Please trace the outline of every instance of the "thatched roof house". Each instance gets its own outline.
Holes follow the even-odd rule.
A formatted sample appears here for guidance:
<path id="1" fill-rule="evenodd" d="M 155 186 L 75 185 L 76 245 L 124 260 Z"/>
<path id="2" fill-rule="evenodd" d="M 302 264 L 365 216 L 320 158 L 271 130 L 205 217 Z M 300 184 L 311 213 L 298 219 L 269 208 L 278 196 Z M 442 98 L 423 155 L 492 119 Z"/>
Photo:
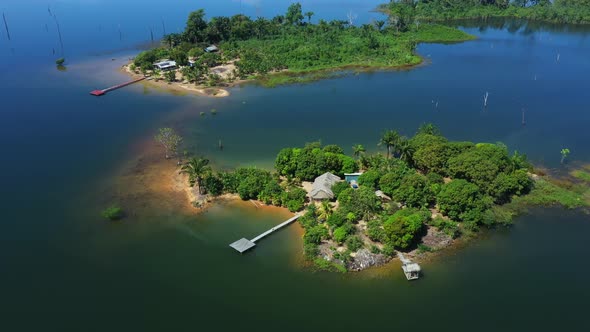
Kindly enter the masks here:
<path id="1" fill-rule="evenodd" d="M 315 179 L 310 192 L 309 195 L 312 200 L 319 200 L 332 199 L 334 198 L 334 194 L 331 189 L 333 185 L 341 180 L 341 178 L 335 175 L 328 172 L 328 173 L 323 174 Z"/>

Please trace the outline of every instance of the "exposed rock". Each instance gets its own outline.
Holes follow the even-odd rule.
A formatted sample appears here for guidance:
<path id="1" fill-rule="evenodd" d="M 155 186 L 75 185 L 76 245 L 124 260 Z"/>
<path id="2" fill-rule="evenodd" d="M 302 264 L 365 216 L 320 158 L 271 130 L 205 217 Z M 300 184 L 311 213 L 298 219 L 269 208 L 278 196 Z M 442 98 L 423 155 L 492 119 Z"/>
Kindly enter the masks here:
<path id="1" fill-rule="evenodd" d="M 446 247 L 450 245 L 454 240 L 448 235 L 441 231 L 440 231 L 433 227 L 429 227 L 426 235 L 422 239 L 422 243 L 427 246 L 434 250 L 438 250 Z"/>
<path id="2" fill-rule="evenodd" d="M 358 271 L 363 270 L 372 266 L 382 265 L 388 262 L 389 259 L 383 254 L 375 254 L 371 253 L 368 249 L 360 249 L 356 254 L 353 260 L 349 263 L 347 267 L 349 271 Z"/>

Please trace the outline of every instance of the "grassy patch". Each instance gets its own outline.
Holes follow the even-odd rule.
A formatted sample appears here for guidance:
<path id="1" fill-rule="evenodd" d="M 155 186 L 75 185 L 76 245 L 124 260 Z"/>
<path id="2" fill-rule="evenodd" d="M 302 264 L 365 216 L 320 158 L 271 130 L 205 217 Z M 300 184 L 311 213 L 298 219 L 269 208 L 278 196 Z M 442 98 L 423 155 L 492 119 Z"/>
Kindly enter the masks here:
<path id="1" fill-rule="evenodd" d="M 578 179 L 588 182 L 590 182 L 590 172 L 582 170 L 575 170 L 570 172 L 570 175 Z"/>
<path id="2" fill-rule="evenodd" d="M 319 270 L 333 272 L 346 273 L 347 271 L 346 267 L 340 264 L 334 263 L 326 260 L 320 257 L 318 257 L 312 262 L 314 262 L 314 266 Z"/>
<path id="3" fill-rule="evenodd" d="M 302 84 L 314 82 L 322 79 L 331 78 L 335 78 L 343 75 L 342 73 L 338 74 L 325 70 L 326 71 L 310 72 L 312 73 L 299 72 L 295 73 L 291 72 L 276 73 L 263 76 L 257 79 L 257 82 L 261 84 L 262 86 L 270 88 L 288 84 Z"/>
<path id="4" fill-rule="evenodd" d="M 448 43 L 461 42 L 476 39 L 476 37 L 458 29 L 446 26 L 435 24 L 424 24 L 420 26 L 418 30 L 410 33 L 410 34 L 417 42 L 436 43 Z"/>
<path id="5" fill-rule="evenodd" d="M 560 205 L 566 208 L 577 208 L 590 206 L 590 202 L 588 198 L 590 194 L 590 187 L 564 183 L 559 184 L 543 179 L 536 180 L 535 186 L 528 195 L 516 197 L 509 203 L 502 207 L 517 211 L 521 211 L 528 206 L 545 206 Z"/>
<path id="6" fill-rule="evenodd" d="M 430 247 L 426 245 L 422 244 L 418 244 L 418 251 L 421 253 L 429 252 L 433 252 L 434 250 Z"/>

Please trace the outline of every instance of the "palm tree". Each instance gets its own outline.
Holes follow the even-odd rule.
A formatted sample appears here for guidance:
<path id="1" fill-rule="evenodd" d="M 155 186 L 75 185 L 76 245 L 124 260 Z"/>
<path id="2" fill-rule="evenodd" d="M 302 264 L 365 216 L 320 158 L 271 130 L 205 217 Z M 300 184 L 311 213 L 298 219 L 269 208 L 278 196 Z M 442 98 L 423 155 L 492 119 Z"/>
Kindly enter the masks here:
<path id="1" fill-rule="evenodd" d="M 322 201 L 321 208 L 319 212 L 318 219 L 321 220 L 326 221 L 332 214 L 332 208 L 329 202 L 327 201 Z"/>
<path id="2" fill-rule="evenodd" d="M 415 151 L 414 147 L 410 144 L 410 142 L 406 137 L 402 137 L 399 141 L 397 146 L 397 150 L 399 154 L 399 158 L 404 161 L 411 165 L 413 160 L 413 155 Z"/>
<path id="3" fill-rule="evenodd" d="M 378 145 L 381 146 L 385 146 L 387 149 L 387 159 L 392 153 L 392 149 L 394 149 L 397 145 L 400 139 L 400 135 L 397 131 L 393 130 L 388 130 L 383 133 L 383 134 Z"/>
<path id="4" fill-rule="evenodd" d="M 358 158 L 363 154 L 367 151 L 366 150 L 364 146 L 360 144 L 357 144 L 352 147 L 354 156 Z"/>
<path id="5" fill-rule="evenodd" d="M 180 173 L 189 174 L 189 184 L 191 187 L 197 184 L 200 194 L 202 194 L 201 182 L 203 178 L 207 173 L 211 171 L 209 164 L 209 160 L 201 157 L 199 158 L 193 157 L 186 163 L 181 167 Z"/>
<path id="6" fill-rule="evenodd" d="M 173 38 L 172 34 L 168 34 L 164 36 L 163 41 L 167 44 L 170 49 L 173 47 L 174 40 L 174 36 Z"/>
<path id="7" fill-rule="evenodd" d="M 311 23 L 311 18 L 314 14 L 314 12 L 309 11 L 304 14 L 308 19 L 308 23 Z"/>
<path id="8" fill-rule="evenodd" d="M 420 126 L 418 130 L 418 134 L 426 134 L 433 135 L 437 136 L 440 135 L 440 131 L 434 124 L 430 123 L 425 123 Z"/>
<path id="9" fill-rule="evenodd" d="M 374 22 L 375 24 L 375 25 L 379 31 L 381 31 L 386 22 L 383 20 L 378 20 Z"/>

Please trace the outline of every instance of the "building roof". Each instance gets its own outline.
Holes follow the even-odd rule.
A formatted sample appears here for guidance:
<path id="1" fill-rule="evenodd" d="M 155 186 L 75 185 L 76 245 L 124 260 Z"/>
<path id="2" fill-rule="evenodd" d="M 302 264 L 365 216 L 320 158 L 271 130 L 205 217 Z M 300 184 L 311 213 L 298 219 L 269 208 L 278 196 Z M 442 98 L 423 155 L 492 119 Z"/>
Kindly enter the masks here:
<path id="1" fill-rule="evenodd" d="M 362 172 L 358 172 L 354 173 L 344 173 L 345 176 L 359 176 L 363 174 Z"/>
<path id="2" fill-rule="evenodd" d="M 315 179 L 310 192 L 309 195 L 312 199 L 330 199 L 334 198 L 334 194 L 331 189 L 334 184 L 342 180 L 337 176 L 328 172 L 321 175 Z"/>
<path id="3" fill-rule="evenodd" d="M 406 272 L 420 272 L 421 270 L 419 264 L 415 263 L 410 263 L 408 264 L 404 264 L 402 267 L 405 273 Z"/>
<path id="4" fill-rule="evenodd" d="M 155 66 L 161 69 L 174 67 L 178 64 L 174 61 L 168 60 L 164 60 L 153 64 Z"/>

